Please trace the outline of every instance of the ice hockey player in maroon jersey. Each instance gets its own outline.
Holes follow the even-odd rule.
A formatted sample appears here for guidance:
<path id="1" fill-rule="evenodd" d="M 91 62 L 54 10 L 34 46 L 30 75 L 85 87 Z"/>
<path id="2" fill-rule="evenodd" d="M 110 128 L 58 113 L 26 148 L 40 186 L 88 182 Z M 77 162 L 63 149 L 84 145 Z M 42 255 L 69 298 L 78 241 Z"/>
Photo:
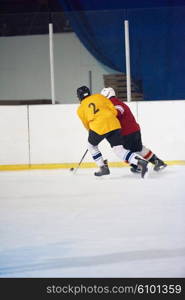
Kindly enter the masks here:
<path id="1" fill-rule="evenodd" d="M 118 112 L 117 116 L 120 122 L 121 126 L 121 131 L 123 143 L 124 148 L 136 152 L 146 160 L 147 160 L 154 165 L 154 171 L 158 171 L 166 167 L 167 165 L 160 159 L 149 149 L 142 144 L 141 132 L 139 124 L 136 122 L 135 118 L 128 105 L 127 105 L 116 97 L 116 95 L 114 89 L 110 87 L 102 89 L 101 94 L 111 100 Z M 132 166 L 131 171 L 135 173 L 140 171 L 139 167 Z"/>

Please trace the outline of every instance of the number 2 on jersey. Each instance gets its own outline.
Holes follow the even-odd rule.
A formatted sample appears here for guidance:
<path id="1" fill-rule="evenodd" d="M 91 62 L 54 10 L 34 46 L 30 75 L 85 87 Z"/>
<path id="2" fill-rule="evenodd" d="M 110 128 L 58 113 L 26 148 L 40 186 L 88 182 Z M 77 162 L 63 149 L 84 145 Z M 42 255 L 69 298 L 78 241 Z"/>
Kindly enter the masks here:
<path id="1" fill-rule="evenodd" d="M 99 111 L 98 107 L 97 109 L 94 103 L 89 103 L 88 107 L 92 107 L 93 109 L 93 113 L 95 114 Z"/>

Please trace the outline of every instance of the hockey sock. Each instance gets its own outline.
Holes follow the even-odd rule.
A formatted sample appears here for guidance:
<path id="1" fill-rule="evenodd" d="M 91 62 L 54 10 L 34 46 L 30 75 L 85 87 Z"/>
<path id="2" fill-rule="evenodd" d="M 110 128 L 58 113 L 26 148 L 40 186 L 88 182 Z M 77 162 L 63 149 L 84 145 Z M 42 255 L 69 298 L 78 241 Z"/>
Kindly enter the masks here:
<path id="1" fill-rule="evenodd" d="M 100 151 L 99 150 L 98 146 L 93 146 L 92 144 L 88 143 L 88 149 L 91 154 L 91 155 L 93 159 L 99 167 L 104 166 L 104 163 L 102 155 Z"/>
<path id="2" fill-rule="evenodd" d="M 138 161 L 137 159 L 138 155 L 135 153 L 131 151 L 126 150 L 122 145 L 117 145 L 119 146 L 115 146 L 114 145 L 113 150 L 118 157 L 122 160 L 123 160 L 127 163 L 137 165 Z"/>

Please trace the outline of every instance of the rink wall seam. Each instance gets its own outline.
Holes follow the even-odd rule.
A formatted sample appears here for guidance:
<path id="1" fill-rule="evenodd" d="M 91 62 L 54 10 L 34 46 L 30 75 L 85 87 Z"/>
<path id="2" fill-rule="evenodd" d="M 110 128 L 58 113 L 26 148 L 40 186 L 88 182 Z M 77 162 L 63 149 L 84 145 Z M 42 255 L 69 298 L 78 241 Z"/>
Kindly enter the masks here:
<path id="1" fill-rule="evenodd" d="M 64 163 L 62 164 L 41 164 L 29 165 L 31 164 L 25 165 L 0 165 L 0 171 L 14 171 L 33 170 L 40 170 L 59 169 L 65 169 L 76 168 L 78 167 L 78 163 Z M 124 167 L 128 167 L 129 165 L 125 163 L 121 162 L 110 162 L 109 165 L 110 168 L 114 168 L 115 167 L 119 168 Z M 82 163 L 80 166 L 80 168 L 95 168 L 97 167 L 95 163 Z M 185 160 L 183 161 L 164 161 L 168 164 L 166 165 L 185 165 Z"/>
<path id="2" fill-rule="evenodd" d="M 88 132 L 83 126 L 77 115 L 76 111 L 79 104 L 58 104 L 56 105 L 42 105 L 0 106 L 0 170 L 25 169 L 46 169 L 76 167 L 81 159 L 87 147 L 87 140 Z M 160 158 L 171 163 L 176 164 L 185 160 L 185 138 L 182 134 L 182 131 L 185 126 L 185 100 L 178 100 L 174 101 L 135 101 L 127 103 L 141 127 L 142 139 L 144 145 L 150 149 Z M 103 140 L 99 146 L 104 158 L 108 160 L 111 166 L 125 166 L 115 155 L 107 141 Z M 92 158 L 89 151 L 83 161 L 82 168 L 94 167 Z"/>

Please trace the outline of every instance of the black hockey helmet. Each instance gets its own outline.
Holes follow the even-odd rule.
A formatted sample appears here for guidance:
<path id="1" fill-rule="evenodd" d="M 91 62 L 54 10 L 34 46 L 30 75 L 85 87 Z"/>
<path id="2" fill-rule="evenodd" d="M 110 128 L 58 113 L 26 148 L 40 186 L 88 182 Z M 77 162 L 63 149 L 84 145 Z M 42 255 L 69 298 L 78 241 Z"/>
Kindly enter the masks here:
<path id="1" fill-rule="evenodd" d="M 85 86 L 82 86 L 78 88 L 77 91 L 77 96 L 81 102 L 84 98 L 85 98 L 91 95 L 90 90 L 89 88 Z"/>

